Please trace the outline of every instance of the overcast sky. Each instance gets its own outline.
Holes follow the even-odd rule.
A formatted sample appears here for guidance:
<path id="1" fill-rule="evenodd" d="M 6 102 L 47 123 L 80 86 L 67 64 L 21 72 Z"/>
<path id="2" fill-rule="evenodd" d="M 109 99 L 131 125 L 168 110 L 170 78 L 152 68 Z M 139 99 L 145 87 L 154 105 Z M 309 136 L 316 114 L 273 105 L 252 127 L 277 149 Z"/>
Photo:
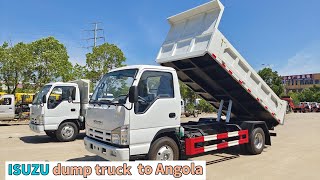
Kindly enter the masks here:
<path id="1" fill-rule="evenodd" d="M 10 41 L 14 44 L 21 41 L 28 42 L 47 36 L 53 36 L 66 45 L 72 63 L 85 64 L 85 54 L 90 51 L 82 47 L 91 45 L 94 43 L 82 40 L 93 36 L 84 30 L 93 28 L 92 22 L 103 22 L 99 26 L 104 29 L 104 34 L 106 41 L 118 45 L 124 52 L 127 58 L 127 64 L 155 64 L 155 59 L 159 49 L 169 29 L 166 18 L 209 1 L 209 0 L 121 0 L 114 1 L 108 0 L 45 0 L 30 0 L 26 1 L 16 0 L 0 0 L 0 43 Z M 225 7 L 219 29 L 256 70 L 260 69 L 266 64 L 279 71 L 281 75 L 320 72 L 320 0 L 307 0 L 303 1 L 293 0 L 270 0 L 266 1 L 248 0 L 221 0 Z"/>

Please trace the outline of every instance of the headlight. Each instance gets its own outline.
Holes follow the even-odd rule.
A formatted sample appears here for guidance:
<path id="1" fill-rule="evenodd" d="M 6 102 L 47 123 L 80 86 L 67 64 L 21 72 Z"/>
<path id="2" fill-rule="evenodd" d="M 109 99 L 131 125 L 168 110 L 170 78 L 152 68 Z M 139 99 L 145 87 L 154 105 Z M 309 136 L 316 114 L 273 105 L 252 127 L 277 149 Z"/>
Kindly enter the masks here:
<path id="1" fill-rule="evenodd" d="M 128 145 L 129 143 L 129 138 L 128 134 L 129 130 L 129 126 L 127 125 L 123 125 L 125 126 L 122 126 L 113 130 L 112 129 L 111 135 L 111 139 L 112 143 L 122 145 Z"/>
<path id="2" fill-rule="evenodd" d="M 112 138 L 111 136 L 112 140 L 112 143 L 116 144 L 120 144 L 120 138 L 119 134 L 112 134 Z"/>

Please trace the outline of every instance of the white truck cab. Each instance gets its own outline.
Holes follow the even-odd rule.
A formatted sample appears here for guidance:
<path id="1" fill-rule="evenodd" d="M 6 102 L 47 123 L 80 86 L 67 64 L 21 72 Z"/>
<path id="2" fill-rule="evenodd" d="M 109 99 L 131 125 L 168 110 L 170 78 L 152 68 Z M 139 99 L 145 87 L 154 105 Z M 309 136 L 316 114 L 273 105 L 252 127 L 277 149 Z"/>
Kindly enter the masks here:
<path id="1" fill-rule="evenodd" d="M 60 141 L 71 141 L 75 139 L 80 130 L 85 129 L 84 117 L 88 103 L 89 97 L 89 80 L 78 80 L 80 81 L 68 82 L 67 83 L 61 82 L 49 83 L 42 87 L 35 97 L 33 102 L 30 108 L 30 121 L 29 126 L 31 130 L 38 133 L 45 132 L 48 136 L 56 138 Z"/>
<path id="2" fill-rule="evenodd" d="M 93 151 L 106 159 L 115 160 L 129 160 L 129 154 L 137 155 L 149 152 L 150 144 L 154 137 L 160 130 L 180 127 L 181 101 L 178 78 L 174 69 L 166 67 L 140 65 L 142 66 L 129 66 L 122 68 L 116 69 L 107 74 L 101 79 L 92 96 L 86 115 L 86 148 Z M 137 91 L 139 98 L 134 108 L 128 99 L 128 95 L 130 87 L 137 87 Z M 115 98 L 111 101 L 107 101 L 103 100 L 104 92 L 112 93 Z M 99 149 L 92 149 L 93 141 L 99 144 Z M 159 121 L 149 121 L 156 116 Z M 115 152 L 113 156 L 110 151 Z M 130 140 L 130 151 L 129 148 L 129 138 Z"/>
<path id="3" fill-rule="evenodd" d="M 13 120 L 15 117 L 15 99 L 14 95 L 10 94 L 7 94 L 0 96 L 0 120 Z"/>

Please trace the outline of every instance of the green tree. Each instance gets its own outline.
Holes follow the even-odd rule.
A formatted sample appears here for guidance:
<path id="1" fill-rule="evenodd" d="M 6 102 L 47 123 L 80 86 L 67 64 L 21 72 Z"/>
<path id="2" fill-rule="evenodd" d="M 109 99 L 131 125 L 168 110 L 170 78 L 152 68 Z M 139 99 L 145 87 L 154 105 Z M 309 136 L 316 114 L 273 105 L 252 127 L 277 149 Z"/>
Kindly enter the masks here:
<path id="1" fill-rule="evenodd" d="M 198 107 L 195 107 L 195 100 L 200 97 L 194 92 L 194 91 L 184 84 L 182 83 L 184 82 L 179 82 L 180 86 L 180 89 L 181 97 L 184 101 L 185 102 L 186 110 L 191 111 L 192 111 L 195 109 L 202 110 L 200 111 L 207 112 L 214 112 L 215 109 L 214 108 L 212 105 L 203 99 L 200 100 L 199 103 Z"/>
<path id="2" fill-rule="evenodd" d="M 194 103 L 196 98 L 198 97 L 196 93 L 187 86 L 184 84 L 182 83 L 184 82 L 179 82 L 180 86 L 180 93 L 183 100 L 188 103 Z"/>
<path id="3" fill-rule="evenodd" d="M 270 87 L 278 96 L 281 96 L 284 92 L 284 88 L 282 83 L 282 79 L 281 76 L 279 76 L 277 71 L 274 71 L 270 68 L 265 68 L 261 70 L 258 73 L 260 76 Z"/>
<path id="4" fill-rule="evenodd" d="M 85 66 L 82 66 L 77 63 L 73 66 L 72 73 L 72 78 L 73 80 L 82 79 L 86 78 L 86 70 Z"/>
<path id="5" fill-rule="evenodd" d="M 116 45 L 107 43 L 105 43 L 101 45 L 93 48 L 93 52 L 91 53 L 86 54 L 86 65 L 88 70 L 87 73 L 87 78 L 91 80 L 91 82 L 96 83 L 101 77 L 112 69 L 115 68 L 123 66 L 123 62 L 124 63 L 126 59 L 122 51 Z"/>
<path id="6" fill-rule="evenodd" d="M 313 85 L 315 86 L 305 89 L 299 93 L 298 92 L 298 97 L 301 102 L 320 102 L 320 87 Z"/>
<path id="7" fill-rule="evenodd" d="M 300 93 L 294 92 L 289 92 L 288 95 L 289 96 L 293 99 L 294 104 L 297 104 L 295 105 L 299 104 L 300 100 Z"/>
<path id="8" fill-rule="evenodd" d="M 18 84 L 20 83 L 24 84 L 28 84 L 30 80 L 30 77 L 32 73 L 33 62 L 32 59 L 32 54 L 30 50 L 30 45 L 21 42 L 12 47 L 9 47 L 7 43 L 4 43 L 1 48 L 0 59 L 0 76 L 7 88 L 7 93 L 12 94 L 16 92 Z"/>
<path id="9" fill-rule="evenodd" d="M 40 87 L 49 82 L 62 80 L 63 81 L 67 81 L 72 79 L 72 71 L 73 67 L 71 63 L 68 59 L 69 58 L 67 52 L 66 47 L 53 37 L 48 37 L 32 42 L 31 45 L 34 62 L 34 70 L 31 76 L 32 79 L 35 84 L 36 89 Z"/>
<path id="10" fill-rule="evenodd" d="M 215 109 L 214 108 L 211 104 L 206 101 L 202 99 L 199 101 L 198 109 L 202 111 L 202 112 L 206 112 L 209 113 L 214 112 Z"/>

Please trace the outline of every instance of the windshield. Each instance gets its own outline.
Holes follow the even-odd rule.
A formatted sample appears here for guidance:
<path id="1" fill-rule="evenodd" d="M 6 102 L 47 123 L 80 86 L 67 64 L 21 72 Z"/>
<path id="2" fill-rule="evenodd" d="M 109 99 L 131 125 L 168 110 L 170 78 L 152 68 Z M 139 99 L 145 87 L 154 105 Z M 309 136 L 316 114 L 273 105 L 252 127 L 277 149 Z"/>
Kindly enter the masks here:
<path id="1" fill-rule="evenodd" d="M 112 103 L 110 102 L 124 103 L 127 97 L 130 88 L 134 80 L 137 70 L 138 69 L 130 69 L 126 70 L 122 70 L 109 73 L 104 76 L 99 82 L 98 86 L 96 87 L 94 92 L 91 98 L 91 103 L 99 102 L 100 103 Z"/>
<path id="2" fill-rule="evenodd" d="M 48 93 L 51 87 L 51 85 L 47 85 L 43 87 L 42 87 L 36 95 L 32 103 L 32 104 L 37 105 L 41 103 L 42 99 L 42 97 Z"/>

